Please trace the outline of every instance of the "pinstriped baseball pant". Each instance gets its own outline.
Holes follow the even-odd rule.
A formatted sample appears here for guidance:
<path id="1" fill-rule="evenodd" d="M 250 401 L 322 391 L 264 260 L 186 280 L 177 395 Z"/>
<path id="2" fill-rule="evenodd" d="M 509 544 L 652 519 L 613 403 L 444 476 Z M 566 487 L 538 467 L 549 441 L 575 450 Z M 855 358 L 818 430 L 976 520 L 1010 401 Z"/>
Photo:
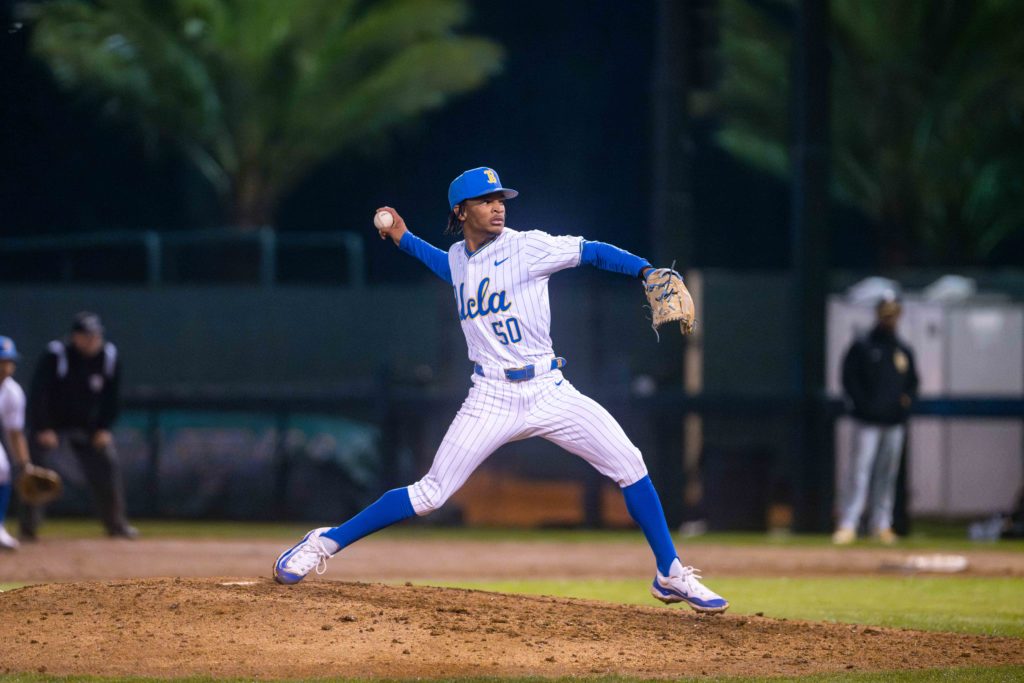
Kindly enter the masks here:
<path id="1" fill-rule="evenodd" d="M 552 371 L 532 380 L 516 383 L 473 375 L 473 386 L 440 445 L 428 474 L 407 488 L 415 514 L 424 515 L 441 507 L 466 481 L 473 471 L 498 448 L 507 443 L 536 436 L 544 438 L 581 457 L 621 487 L 629 486 L 648 474 L 639 450 L 630 441 L 616 420 L 599 404 L 576 390 L 560 371 Z"/>

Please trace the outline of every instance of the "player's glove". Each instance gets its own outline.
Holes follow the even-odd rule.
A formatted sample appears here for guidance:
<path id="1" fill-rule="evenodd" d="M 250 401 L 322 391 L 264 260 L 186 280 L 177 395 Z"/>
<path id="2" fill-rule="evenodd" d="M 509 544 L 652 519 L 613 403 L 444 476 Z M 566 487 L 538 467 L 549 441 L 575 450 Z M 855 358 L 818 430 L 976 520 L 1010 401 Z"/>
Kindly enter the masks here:
<path id="1" fill-rule="evenodd" d="M 678 272 L 670 268 L 659 268 L 648 271 L 643 283 L 652 317 L 652 326 L 657 336 L 659 327 L 665 323 L 678 321 L 683 335 L 692 334 L 695 326 L 695 308 L 693 300 Z"/>
<path id="2" fill-rule="evenodd" d="M 16 487 L 20 500 L 29 505 L 39 505 L 48 503 L 56 499 L 61 495 L 63 488 L 62 479 L 56 471 L 34 465 L 27 464 L 17 479 Z"/>

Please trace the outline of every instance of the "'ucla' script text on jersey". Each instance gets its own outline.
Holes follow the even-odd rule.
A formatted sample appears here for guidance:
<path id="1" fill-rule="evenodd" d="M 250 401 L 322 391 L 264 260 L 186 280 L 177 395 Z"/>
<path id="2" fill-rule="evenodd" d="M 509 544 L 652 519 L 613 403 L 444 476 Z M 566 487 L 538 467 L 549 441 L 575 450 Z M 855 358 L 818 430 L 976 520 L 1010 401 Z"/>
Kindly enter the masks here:
<path id="1" fill-rule="evenodd" d="M 469 359 L 483 365 L 511 368 L 542 362 L 554 355 L 550 334 L 550 305 L 548 295 L 548 279 L 554 272 L 579 266 L 583 239 L 577 236 L 553 236 L 541 231 L 520 232 L 506 227 L 497 237 L 472 254 L 467 253 L 464 240 L 456 243 L 448 252 L 458 314 L 467 343 Z"/>
<path id="2" fill-rule="evenodd" d="M 467 303 L 464 291 L 465 283 L 460 284 L 457 294 L 457 302 L 459 306 L 459 316 L 460 320 L 488 315 L 490 313 L 497 313 L 508 310 L 511 306 L 511 302 L 506 301 L 506 291 L 488 293 L 490 278 L 485 277 L 478 286 L 476 299 L 471 296 Z"/>

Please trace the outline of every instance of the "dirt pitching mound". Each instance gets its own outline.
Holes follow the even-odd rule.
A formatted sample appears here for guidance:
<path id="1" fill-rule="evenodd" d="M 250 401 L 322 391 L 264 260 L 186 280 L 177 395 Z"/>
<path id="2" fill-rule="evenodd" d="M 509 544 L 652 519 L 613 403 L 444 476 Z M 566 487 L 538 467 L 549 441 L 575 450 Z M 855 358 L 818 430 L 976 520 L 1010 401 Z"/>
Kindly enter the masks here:
<path id="1" fill-rule="evenodd" d="M 687 675 L 794 675 L 820 672 L 1024 663 L 1020 640 L 732 616 L 702 617 L 686 609 L 624 606 L 588 601 L 427 587 L 314 581 L 284 588 L 265 578 L 163 579 L 35 585 L 0 594 L 0 671 L 63 674 L 246 677 L 414 677 L 626 674 L 647 677 L 675 677 Z"/>

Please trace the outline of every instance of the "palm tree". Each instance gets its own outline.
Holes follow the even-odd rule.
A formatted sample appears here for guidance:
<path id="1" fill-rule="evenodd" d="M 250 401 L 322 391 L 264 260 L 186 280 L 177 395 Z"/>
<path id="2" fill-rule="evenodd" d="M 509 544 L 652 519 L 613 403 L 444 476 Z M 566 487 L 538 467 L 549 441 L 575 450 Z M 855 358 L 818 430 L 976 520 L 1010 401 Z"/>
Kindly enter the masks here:
<path id="1" fill-rule="evenodd" d="M 301 0 L 98 0 L 91 2 L 60 0 L 35 6 L 32 50 L 48 64 L 60 85 L 96 99 L 104 111 L 136 124 L 146 135 L 178 144 L 218 192 L 237 227 L 267 225 L 283 195 L 317 164 L 444 103 L 449 97 L 478 87 L 501 68 L 502 49 L 491 41 L 454 34 L 454 29 L 467 19 L 463 0 Z"/>
<path id="2" fill-rule="evenodd" d="M 983 262 L 1007 237 L 1024 226 L 1024 60 L 1024 3 L 1008 0 L 832 0 L 832 167 L 834 196 L 856 206 L 873 219 L 890 264 L 916 258 L 942 264 Z M 793 2 L 722 0 L 722 50 L 724 73 L 719 94 L 724 124 L 719 143 L 741 159 L 779 174 L 787 173 L 790 28 L 784 19 Z M 913 245 L 923 245 L 923 253 L 915 254 Z"/>

